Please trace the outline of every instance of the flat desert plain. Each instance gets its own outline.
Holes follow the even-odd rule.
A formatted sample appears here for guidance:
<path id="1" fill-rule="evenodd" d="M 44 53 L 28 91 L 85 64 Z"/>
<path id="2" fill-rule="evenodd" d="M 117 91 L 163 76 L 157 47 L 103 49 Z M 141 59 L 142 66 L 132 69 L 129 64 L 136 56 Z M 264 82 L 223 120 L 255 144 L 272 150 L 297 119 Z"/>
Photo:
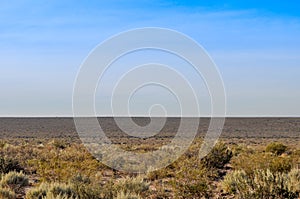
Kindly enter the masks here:
<path id="1" fill-rule="evenodd" d="M 0 198 L 53 199 L 88 199 L 177 198 L 260 198 L 264 199 L 275 198 L 300 198 L 300 118 L 269 118 L 226 118 L 222 133 L 216 145 L 206 157 L 199 159 L 198 153 L 208 129 L 210 122 L 210 118 L 201 118 L 198 129 L 185 129 L 189 131 L 196 131 L 195 139 L 187 151 L 174 162 L 167 158 L 157 157 L 160 161 L 169 162 L 169 166 L 156 170 L 150 169 L 142 173 L 134 173 L 110 167 L 102 163 L 101 158 L 95 158 L 83 145 L 77 134 L 73 118 L 0 118 Z M 154 120 L 166 120 L 164 127 L 155 135 L 144 138 L 129 136 L 120 129 L 113 118 L 107 117 L 99 117 L 98 121 L 106 136 L 115 144 L 126 150 L 144 153 L 161 148 L 172 157 L 177 148 L 163 147 L 166 143 L 170 142 L 178 130 L 181 120 L 180 118 L 152 118 Z M 145 126 L 151 122 L 150 118 L 131 118 L 138 125 Z M 121 164 L 122 168 L 131 168 L 122 157 L 118 157 L 117 167 Z M 188 122 L 194 123 L 200 118 L 184 118 Z M 125 122 L 129 118 L 117 118 Z M 140 165 L 144 168 L 148 165 Z"/>

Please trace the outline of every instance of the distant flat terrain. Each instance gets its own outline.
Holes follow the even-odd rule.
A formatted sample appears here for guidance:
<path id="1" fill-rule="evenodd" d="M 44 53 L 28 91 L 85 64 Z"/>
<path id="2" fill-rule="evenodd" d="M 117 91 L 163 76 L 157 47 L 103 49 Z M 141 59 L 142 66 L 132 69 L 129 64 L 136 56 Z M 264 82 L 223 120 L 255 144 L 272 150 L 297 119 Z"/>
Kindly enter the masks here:
<path id="1" fill-rule="evenodd" d="M 300 118 L 227 118 L 225 124 L 221 137 L 226 138 L 300 138 Z M 73 118 L 0 118 L 0 138 L 57 138 L 78 137 L 73 120 Z M 107 135 L 111 137 L 128 136 L 122 132 L 115 123 L 113 118 L 98 118 L 99 123 Z M 167 121 L 164 127 L 157 136 L 160 137 L 172 137 L 176 131 L 180 122 L 180 118 L 167 118 Z M 210 118 L 201 118 L 198 133 L 199 137 L 205 135 L 209 124 Z M 140 125 L 146 125 L 151 120 L 148 118 L 133 118 L 136 123 Z"/>

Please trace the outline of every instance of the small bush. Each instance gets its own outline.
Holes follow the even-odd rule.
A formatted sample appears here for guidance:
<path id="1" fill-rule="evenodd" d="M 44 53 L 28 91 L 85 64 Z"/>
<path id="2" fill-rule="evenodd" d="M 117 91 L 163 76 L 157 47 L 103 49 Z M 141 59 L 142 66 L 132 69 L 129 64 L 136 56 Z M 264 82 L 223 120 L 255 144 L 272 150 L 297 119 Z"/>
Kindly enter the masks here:
<path id="1" fill-rule="evenodd" d="M 268 146 L 267 144 L 266 151 L 266 152 L 270 152 L 276 155 L 280 155 L 284 153 L 285 151 L 286 153 L 287 147 L 287 146 L 281 143 L 275 142 L 270 143 Z"/>
<path id="2" fill-rule="evenodd" d="M 78 144 L 74 144 L 63 149 L 64 150 L 55 148 L 51 145 L 47 145 L 43 148 L 38 150 L 38 157 L 27 161 L 29 166 L 40 176 L 42 181 L 61 182 L 67 183 L 73 177 L 75 173 L 80 173 L 86 176 L 94 176 L 102 168 L 102 164 L 97 161 L 92 155 L 88 153 L 87 149 L 82 145 Z"/>
<path id="3" fill-rule="evenodd" d="M 62 196 L 66 196 L 72 198 L 70 197 L 76 198 L 76 194 L 70 185 L 66 184 L 56 183 L 54 183 L 50 185 L 48 191 L 47 195 L 52 194 L 55 196 L 61 195 Z"/>
<path id="4" fill-rule="evenodd" d="M 76 199 L 76 193 L 72 190 L 71 186 L 67 184 L 58 183 L 54 183 L 48 184 L 44 183 L 37 187 L 32 189 L 28 191 L 26 195 L 26 199 L 39 199 L 50 198 L 52 197 L 56 199 L 57 197 L 60 198 Z"/>
<path id="5" fill-rule="evenodd" d="M 124 196 L 132 196 L 134 195 L 139 196 L 144 194 L 149 188 L 149 183 L 145 181 L 144 180 L 142 176 L 139 176 L 135 177 L 130 177 L 120 178 L 122 179 L 107 182 L 102 188 L 101 193 L 102 197 L 100 198 L 109 198 L 107 199 L 113 198 Z"/>
<path id="6" fill-rule="evenodd" d="M 180 165 L 180 170 L 176 173 L 174 178 L 171 183 L 177 197 L 180 198 L 204 198 L 202 197 L 208 198 L 212 195 L 211 193 L 211 189 L 209 181 L 209 176 L 208 178 L 209 173 L 208 169 L 200 163 L 196 156 L 195 159 L 190 159 L 183 161 Z"/>
<path id="7" fill-rule="evenodd" d="M 55 195 L 52 193 L 51 193 L 47 195 L 42 198 L 43 199 L 74 199 L 74 197 L 72 197 L 65 195 Z"/>
<path id="8" fill-rule="evenodd" d="M 220 169 L 224 167 L 231 159 L 233 155 L 232 156 L 232 151 L 223 143 L 218 143 L 207 156 L 202 159 L 203 164 L 208 168 L 215 168 Z"/>
<path id="9" fill-rule="evenodd" d="M 47 188 L 49 186 L 43 183 L 41 184 L 37 187 L 35 187 L 29 190 L 26 194 L 26 199 L 42 199 L 47 196 Z"/>
<path id="10" fill-rule="evenodd" d="M 22 172 L 20 173 L 13 171 L 8 173 L 3 176 L 2 177 L 1 182 L 0 182 L 2 187 L 5 187 L 10 188 L 15 191 L 17 191 L 22 187 L 27 186 L 29 183 L 28 177 L 24 174 Z"/>
<path id="11" fill-rule="evenodd" d="M 100 194 L 99 195 L 98 189 L 93 188 L 89 183 L 90 183 L 89 179 L 84 178 L 82 177 L 76 176 L 75 178 L 71 180 L 71 182 L 67 184 L 65 183 L 43 183 L 39 186 L 29 190 L 26 195 L 26 199 L 43 199 L 54 198 L 79 199 L 98 199 Z"/>
<path id="12" fill-rule="evenodd" d="M 7 143 L 5 142 L 7 141 L 1 140 L 0 141 L 0 147 L 1 149 L 5 147 Z"/>
<path id="13" fill-rule="evenodd" d="M 293 199 L 299 197 L 299 187 L 295 188 L 292 184 L 296 184 L 300 182 L 300 178 L 293 176 L 298 176 L 300 172 L 291 171 L 289 174 L 276 172 L 277 173 L 273 173 L 269 170 L 254 170 L 254 177 L 249 176 L 245 171 L 241 170 L 237 170 L 230 173 L 225 176 L 223 183 L 224 190 L 229 193 L 233 194 L 238 198 L 255 198 L 259 199 L 280 198 L 288 198 Z"/>
<path id="14" fill-rule="evenodd" d="M 224 190 L 229 193 L 232 194 L 240 193 L 241 196 L 248 188 L 248 186 L 250 179 L 247 175 L 245 171 L 241 170 L 236 170 L 231 173 L 227 174 L 224 178 L 222 185 Z"/>
<path id="15" fill-rule="evenodd" d="M 140 194 L 148 190 L 149 188 L 149 183 L 144 181 L 143 177 L 142 176 L 139 176 L 135 177 L 129 177 L 123 178 L 118 181 L 114 184 L 114 189 L 118 191 L 122 191 L 125 193 Z"/>
<path id="16" fill-rule="evenodd" d="M 114 198 L 117 199 L 141 199 L 141 197 L 137 194 L 128 192 L 120 191 L 122 192 L 118 192 L 116 197 Z"/>
<path id="17" fill-rule="evenodd" d="M 63 140 L 61 139 L 55 139 L 50 143 L 57 149 L 64 149 L 69 146 L 69 144 Z"/>
<path id="18" fill-rule="evenodd" d="M 169 177 L 174 177 L 174 170 L 172 170 L 167 167 L 168 168 L 163 168 L 156 170 L 151 170 L 151 171 L 147 173 L 147 178 L 152 181 L 162 179 Z"/>
<path id="19" fill-rule="evenodd" d="M 7 173 L 11 171 L 14 171 L 19 172 L 23 170 L 24 169 L 20 166 L 18 161 L 13 159 L 0 156 L 0 173 Z"/>
<path id="20" fill-rule="evenodd" d="M 288 158 L 276 157 L 271 160 L 269 165 L 270 165 L 269 169 L 273 172 L 289 172 L 291 170 L 292 166 L 292 161 Z"/>
<path id="21" fill-rule="evenodd" d="M 101 194 L 101 198 L 108 199 L 110 199 L 116 197 L 117 191 L 114 190 L 114 183 L 112 179 L 109 180 L 111 181 L 106 182 L 102 188 Z"/>
<path id="22" fill-rule="evenodd" d="M 73 178 L 72 177 L 71 184 L 70 182 L 72 188 L 76 194 L 79 199 L 86 199 L 84 198 L 93 199 L 98 199 L 100 194 L 100 191 L 98 187 L 93 187 L 89 178 L 79 175 L 78 175 Z"/>
<path id="23" fill-rule="evenodd" d="M 0 188 L 0 198 L 5 199 L 14 199 L 16 198 L 16 194 L 14 192 L 7 188 Z"/>
<path id="24" fill-rule="evenodd" d="M 232 165 L 235 170 L 244 170 L 247 174 L 248 175 L 253 175 L 255 170 L 265 170 L 269 169 L 273 172 L 288 172 L 291 170 L 293 162 L 291 161 L 289 157 L 280 157 L 265 153 L 259 153 L 247 154 L 243 153 L 239 155 L 234 157 L 231 162 Z"/>
<path id="25" fill-rule="evenodd" d="M 288 177 L 289 181 L 288 182 L 288 189 L 298 194 L 299 197 L 300 195 L 300 170 L 298 169 L 293 169 L 289 172 Z"/>

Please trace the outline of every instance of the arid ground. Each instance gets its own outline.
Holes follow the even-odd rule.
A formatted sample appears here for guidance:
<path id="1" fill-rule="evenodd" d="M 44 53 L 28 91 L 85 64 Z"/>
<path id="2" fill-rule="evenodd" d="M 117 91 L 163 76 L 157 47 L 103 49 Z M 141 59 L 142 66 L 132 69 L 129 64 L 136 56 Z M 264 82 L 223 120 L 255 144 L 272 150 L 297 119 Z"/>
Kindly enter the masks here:
<path id="1" fill-rule="evenodd" d="M 219 142 L 208 156 L 199 160 L 197 154 L 202 143 L 208 127 L 210 119 L 206 118 L 201 118 L 197 136 L 187 152 L 176 161 L 165 168 L 143 174 L 135 174 L 117 171 L 104 165 L 90 154 L 81 143 L 72 118 L 0 118 L 0 171 L 1 175 L 0 192 L 0 198 L 54 199 L 85 198 L 200 198 L 300 198 L 300 118 L 227 118 Z M 151 138 L 133 138 L 123 133 L 118 127 L 112 118 L 98 118 L 99 123 L 106 134 L 114 143 L 129 151 L 145 152 L 155 150 L 171 140 L 179 125 L 181 118 L 169 118 L 161 132 Z M 150 118 L 132 118 L 138 125 L 145 125 L 150 122 Z M 165 149 L 171 155 L 175 149 Z"/>
<path id="2" fill-rule="evenodd" d="M 300 138 L 300 118 L 227 118 L 223 130 L 222 137 L 225 138 Z M 1 138 L 52 138 L 73 137 L 77 137 L 75 126 L 72 118 L 0 118 L 0 133 Z M 113 118 L 99 118 L 98 120 L 105 132 L 109 133 L 113 136 L 121 132 L 115 123 Z M 179 118 L 168 118 L 167 122 L 161 133 L 163 135 L 169 135 L 175 132 L 181 119 Z M 199 133 L 202 136 L 206 131 L 210 120 L 207 118 L 200 118 Z M 137 124 L 144 125 L 146 124 L 151 120 L 148 118 L 134 118 L 134 120 Z"/>

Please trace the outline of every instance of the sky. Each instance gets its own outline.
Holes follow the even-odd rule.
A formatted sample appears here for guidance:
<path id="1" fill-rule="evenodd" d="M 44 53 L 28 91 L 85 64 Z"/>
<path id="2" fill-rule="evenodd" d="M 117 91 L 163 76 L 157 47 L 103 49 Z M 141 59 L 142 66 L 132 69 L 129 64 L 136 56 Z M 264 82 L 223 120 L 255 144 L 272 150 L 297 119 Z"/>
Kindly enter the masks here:
<path id="1" fill-rule="evenodd" d="M 204 48 L 218 67 L 223 80 L 227 98 L 227 116 L 300 116 L 300 11 L 300 2 L 296 1 L 257 0 L 245 1 L 236 0 L 222 1 L 163 1 L 159 0 L 147 1 L 117 0 L 107 1 L 69 1 L 54 1 L 12 0 L 14 1 L 0 1 L 0 116 L 72 116 L 72 95 L 74 82 L 81 65 L 89 53 L 100 43 L 114 35 L 127 30 L 146 27 L 160 27 L 176 30 L 192 38 Z M 160 53 L 147 51 L 119 61 L 112 66 L 98 87 L 95 106 L 99 115 L 109 115 L 109 92 L 113 84 L 125 69 L 130 69 L 129 65 L 144 61 L 148 62 L 159 57 L 164 57 L 165 62 L 172 65 L 189 79 L 197 91 L 202 103 L 203 115 L 209 115 L 209 99 L 203 80 L 197 78 L 185 63 L 169 55 Z M 150 105 L 160 103 L 165 104 L 170 115 L 179 113 L 174 96 L 168 94 L 160 88 L 150 86 L 142 91 L 136 93 L 135 101 L 130 102 L 133 113 L 142 114 L 148 111 Z M 121 92 L 118 99 L 122 99 Z"/>

